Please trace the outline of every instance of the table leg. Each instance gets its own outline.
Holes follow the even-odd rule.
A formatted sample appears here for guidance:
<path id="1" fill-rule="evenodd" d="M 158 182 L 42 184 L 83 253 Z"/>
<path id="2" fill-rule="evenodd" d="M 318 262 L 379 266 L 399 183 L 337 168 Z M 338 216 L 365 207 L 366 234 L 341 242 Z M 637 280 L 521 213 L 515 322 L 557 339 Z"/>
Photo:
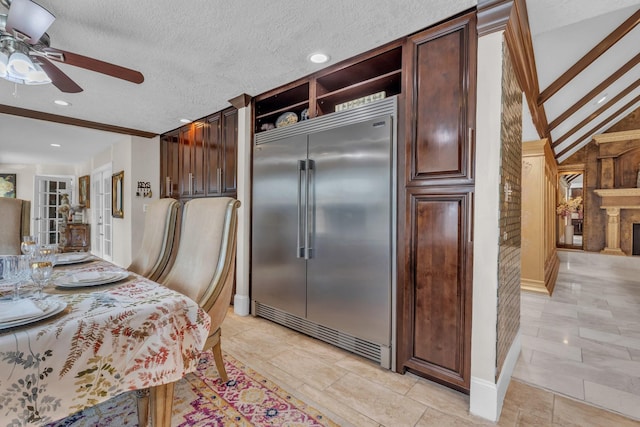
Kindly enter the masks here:
<path id="1" fill-rule="evenodd" d="M 174 383 L 172 383 L 155 386 L 150 389 L 151 393 L 150 400 L 152 423 L 153 427 L 171 427 L 171 420 L 174 391 Z"/>
<path id="2" fill-rule="evenodd" d="M 139 427 L 149 427 L 149 396 L 150 392 L 149 389 L 144 389 L 140 390 L 136 390 L 135 392 L 137 399 L 138 423 Z"/>

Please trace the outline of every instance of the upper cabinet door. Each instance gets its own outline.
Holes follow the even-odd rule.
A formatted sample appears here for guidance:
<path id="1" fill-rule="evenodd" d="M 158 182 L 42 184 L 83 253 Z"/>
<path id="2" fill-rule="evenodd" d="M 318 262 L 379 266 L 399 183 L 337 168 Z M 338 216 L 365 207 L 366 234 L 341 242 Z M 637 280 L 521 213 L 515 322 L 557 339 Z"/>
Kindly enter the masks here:
<path id="1" fill-rule="evenodd" d="M 222 113 L 223 124 L 221 130 L 221 135 L 223 143 L 220 153 L 220 160 L 222 164 L 222 193 L 234 193 L 238 190 L 236 181 L 237 177 L 237 155 L 238 133 L 238 112 L 236 108 L 227 110 Z"/>
<path id="2" fill-rule="evenodd" d="M 207 139 L 207 168 L 206 191 L 208 196 L 213 196 L 221 194 L 222 182 L 222 165 L 220 161 L 220 152 L 222 145 L 220 137 L 221 119 L 221 114 L 214 114 L 214 115 L 207 117 L 208 138 Z"/>
<path id="3" fill-rule="evenodd" d="M 473 179 L 473 141 L 475 126 L 476 27 L 474 14 L 469 14 L 409 37 L 407 45 L 406 72 L 406 135 L 408 148 L 405 159 L 406 174 L 404 182 L 408 185 L 433 185 L 470 183 Z"/>

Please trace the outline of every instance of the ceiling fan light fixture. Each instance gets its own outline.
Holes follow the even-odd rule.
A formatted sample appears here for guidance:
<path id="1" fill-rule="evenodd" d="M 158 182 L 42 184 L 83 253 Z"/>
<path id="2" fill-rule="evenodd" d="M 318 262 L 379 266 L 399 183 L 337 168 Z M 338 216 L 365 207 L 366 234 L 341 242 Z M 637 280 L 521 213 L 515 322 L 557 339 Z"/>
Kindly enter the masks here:
<path id="1" fill-rule="evenodd" d="M 53 82 L 46 73 L 38 64 L 34 64 L 35 70 L 28 73 L 27 78 L 24 83 L 28 85 L 32 85 L 47 84 Z"/>
<path id="2" fill-rule="evenodd" d="M 28 74 L 36 70 L 34 64 L 28 56 L 21 52 L 16 51 L 11 54 L 8 63 L 8 74 L 14 77 L 19 79 L 23 79 L 27 78 Z"/>
<path id="3" fill-rule="evenodd" d="M 7 74 L 8 70 L 8 65 L 9 55 L 6 51 L 0 50 L 0 77 L 4 78 Z"/>
<path id="4" fill-rule="evenodd" d="M 31 44 L 36 44 L 56 18 L 55 16 L 39 5 L 29 0 L 12 0 L 7 19 L 7 29 L 12 32 L 27 36 L 24 40 Z"/>

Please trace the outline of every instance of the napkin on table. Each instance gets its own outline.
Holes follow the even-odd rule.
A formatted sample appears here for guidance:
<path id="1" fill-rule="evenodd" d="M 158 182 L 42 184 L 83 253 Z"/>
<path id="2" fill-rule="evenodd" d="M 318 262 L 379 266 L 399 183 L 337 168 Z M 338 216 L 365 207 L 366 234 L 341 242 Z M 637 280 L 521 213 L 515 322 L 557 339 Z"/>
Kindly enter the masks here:
<path id="1" fill-rule="evenodd" d="M 34 317 L 43 313 L 43 310 L 38 307 L 35 302 L 27 298 L 22 298 L 22 299 L 0 302 L 0 322 L 7 322 L 27 318 Z"/>

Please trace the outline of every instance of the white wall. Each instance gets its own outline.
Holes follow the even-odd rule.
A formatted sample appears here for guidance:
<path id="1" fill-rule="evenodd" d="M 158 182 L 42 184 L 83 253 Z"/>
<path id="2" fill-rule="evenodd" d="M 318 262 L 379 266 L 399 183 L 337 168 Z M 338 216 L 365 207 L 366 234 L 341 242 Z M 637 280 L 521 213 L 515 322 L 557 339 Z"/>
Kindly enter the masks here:
<path id="1" fill-rule="evenodd" d="M 133 256 L 141 244 L 144 221 L 144 205 L 159 196 L 159 164 L 160 160 L 159 137 L 149 139 L 131 136 L 126 136 L 119 142 L 92 159 L 91 163 L 95 168 L 111 162 L 113 174 L 124 170 L 123 218 L 112 218 L 113 263 L 126 268 L 131 262 Z M 147 181 L 152 183 L 152 198 L 136 197 L 137 181 Z"/>
<path id="2" fill-rule="evenodd" d="M 478 38 L 478 65 L 476 147 L 476 180 L 475 189 L 473 295 L 470 411 L 476 415 L 495 420 L 499 414 L 496 379 L 497 303 L 498 271 L 500 161 L 502 50 L 502 31 Z"/>

